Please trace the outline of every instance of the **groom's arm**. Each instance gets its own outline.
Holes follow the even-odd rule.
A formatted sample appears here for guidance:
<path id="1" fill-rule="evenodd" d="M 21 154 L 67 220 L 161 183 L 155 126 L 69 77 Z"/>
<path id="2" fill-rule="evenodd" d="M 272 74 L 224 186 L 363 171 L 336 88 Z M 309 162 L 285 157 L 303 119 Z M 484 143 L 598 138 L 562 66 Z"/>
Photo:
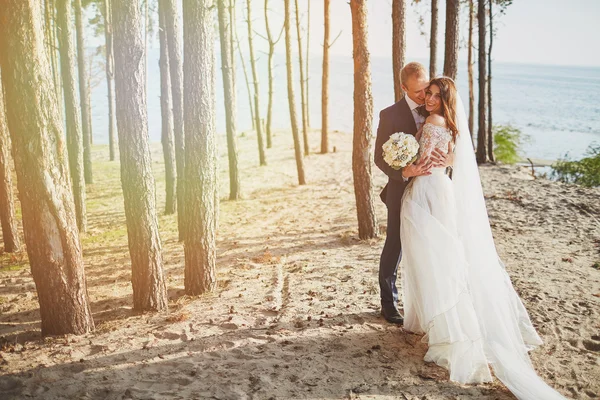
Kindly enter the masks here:
<path id="1" fill-rule="evenodd" d="M 386 174 L 389 178 L 402 181 L 405 180 L 402 175 L 402 169 L 397 170 L 388 165 L 383 158 L 383 151 L 382 146 L 389 138 L 393 133 L 393 127 L 390 120 L 385 113 L 385 110 L 381 110 L 377 132 L 374 154 L 374 161 L 377 167 Z"/>

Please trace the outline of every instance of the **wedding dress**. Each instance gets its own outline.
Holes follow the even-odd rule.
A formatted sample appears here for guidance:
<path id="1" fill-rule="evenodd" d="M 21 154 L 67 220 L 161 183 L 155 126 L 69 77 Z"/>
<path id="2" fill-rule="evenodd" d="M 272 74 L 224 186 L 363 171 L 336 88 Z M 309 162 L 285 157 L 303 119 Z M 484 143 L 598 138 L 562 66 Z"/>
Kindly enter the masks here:
<path id="1" fill-rule="evenodd" d="M 521 400 L 540 400 L 565 399 L 558 392 L 548 386 L 534 371 L 527 352 L 542 343 L 531 322 L 524 306 L 514 289 L 504 266 L 498 257 L 494 244 L 463 106 L 459 99 L 457 107 L 457 120 L 459 133 L 456 146 L 452 181 L 442 168 L 434 168 L 431 175 L 420 176 L 412 180 L 404 195 L 401 211 L 401 235 L 402 251 L 401 268 L 405 322 L 404 327 L 409 331 L 426 334 L 423 339 L 429 346 L 424 360 L 448 368 L 451 380 L 463 383 L 490 382 L 492 378 L 488 365 L 492 366 L 495 375 Z M 450 130 L 427 122 L 423 127 L 419 142 L 421 155 L 428 155 L 435 147 L 447 151 L 452 135 Z"/>

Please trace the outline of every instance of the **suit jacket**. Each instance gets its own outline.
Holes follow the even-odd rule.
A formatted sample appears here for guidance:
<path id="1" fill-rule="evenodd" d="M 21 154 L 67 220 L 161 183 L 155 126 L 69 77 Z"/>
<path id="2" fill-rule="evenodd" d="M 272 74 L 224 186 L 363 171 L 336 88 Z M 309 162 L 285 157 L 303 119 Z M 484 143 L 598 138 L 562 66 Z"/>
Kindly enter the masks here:
<path id="1" fill-rule="evenodd" d="M 395 170 L 384 161 L 382 146 L 389 138 L 393 134 L 397 132 L 403 132 L 414 136 L 417 132 L 417 128 L 411 111 L 405 98 L 403 98 L 393 105 L 381 111 L 376 140 L 374 154 L 374 161 L 378 168 L 382 170 L 388 177 L 388 183 L 381 192 L 380 197 L 385 204 L 389 206 L 391 201 L 400 203 L 404 189 L 408 182 L 403 179 L 402 174 L 402 170 Z"/>

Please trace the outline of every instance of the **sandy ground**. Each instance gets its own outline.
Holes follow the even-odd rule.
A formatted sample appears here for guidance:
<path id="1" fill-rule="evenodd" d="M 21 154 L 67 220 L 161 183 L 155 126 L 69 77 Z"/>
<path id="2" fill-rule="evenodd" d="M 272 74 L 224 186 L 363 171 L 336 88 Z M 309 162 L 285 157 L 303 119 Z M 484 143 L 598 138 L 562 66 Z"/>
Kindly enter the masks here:
<path id="1" fill-rule="evenodd" d="M 132 311 L 130 273 L 118 164 L 107 162 L 107 147 L 95 148 L 95 184 L 88 189 L 89 232 L 82 236 L 90 299 L 97 328 L 91 335 L 41 338 L 36 293 L 25 255 L 0 255 L 0 399 L 7 399 L 336 399 L 340 398 L 451 399 L 513 399 L 501 383 L 465 387 L 448 381 L 446 370 L 422 361 L 427 348 L 418 337 L 379 318 L 377 272 L 384 237 L 367 241 L 358 241 L 351 170 L 351 135 L 335 132 L 330 139 L 337 152 L 326 155 L 313 154 L 305 159 L 308 185 L 298 187 L 290 132 L 277 132 L 266 167 L 258 167 L 255 136 L 246 134 L 239 138 L 244 199 L 236 202 L 227 201 L 228 183 L 224 140 L 221 149 L 221 203 L 218 246 L 218 290 L 195 299 L 183 295 L 183 246 L 177 242 L 176 216 L 159 216 L 170 301 L 169 314 L 138 314 Z M 600 191 L 531 178 L 525 168 L 491 166 L 481 168 L 489 212 L 498 250 L 545 344 L 531 353 L 535 368 L 545 380 L 569 398 L 587 399 L 600 397 L 600 271 L 597 263 L 600 259 Z M 164 173 L 160 145 L 153 145 L 158 204 L 164 206 Z M 385 207 L 375 196 L 377 215 L 382 229 L 385 223 Z M 374 169 L 376 195 L 385 182 L 383 174 Z M 312 150 L 318 151 L 319 132 L 311 132 Z"/>

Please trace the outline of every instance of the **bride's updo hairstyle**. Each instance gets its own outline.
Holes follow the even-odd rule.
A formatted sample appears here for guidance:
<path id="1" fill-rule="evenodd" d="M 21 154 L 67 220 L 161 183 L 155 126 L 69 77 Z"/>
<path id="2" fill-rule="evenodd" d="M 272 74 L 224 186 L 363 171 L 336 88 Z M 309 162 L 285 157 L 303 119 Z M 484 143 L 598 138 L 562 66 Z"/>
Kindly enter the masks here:
<path id="1" fill-rule="evenodd" d="M 438 87 L 440 91 L 441 107 L 441 112 L 446 121 L 447 126 L 452 132 L 454 140 L 455 142 L 458 135 L 457 118 L 456 114 L 457 96 L 457 90 L 454 81 L 448 77 L 443 76 L 432 79 L 429 84 L 430 86 L 434 85 Z"/>

